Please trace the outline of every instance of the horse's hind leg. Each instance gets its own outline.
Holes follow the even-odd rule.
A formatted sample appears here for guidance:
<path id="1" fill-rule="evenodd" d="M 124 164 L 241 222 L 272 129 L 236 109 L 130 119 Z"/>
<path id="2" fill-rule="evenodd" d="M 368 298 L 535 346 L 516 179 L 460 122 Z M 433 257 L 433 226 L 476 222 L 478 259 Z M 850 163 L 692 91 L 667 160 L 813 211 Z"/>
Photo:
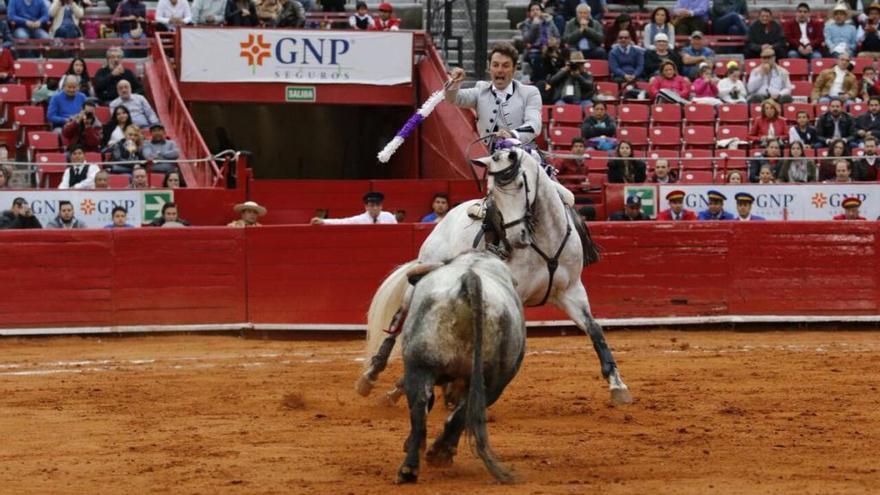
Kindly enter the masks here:
<path id="1" fill-rule="evenodd" d="M 453 464 L 453 459 L 457 452 L 457 447 L 462 433 L 465 427 L 465 401 L 461 400 L 447 418 L 445 424 L 443 432 L 434 442 L 430 448 L 426 453 L 426 462 L 433 466 L 447 466 Z"/>
<path id="2" fill-rule="evenodd" d="M 426 443 L 427 429 L 427 416 L 433 404 L 433 394 L 434 378 L 428 371 L 420 369 L 407 370 L 404 377 L 406 393 L 410 410 L 411 432 L 404 445 L 404 449 L 406 453 L 405 459 L 398 471 L 397 483 L 416 483 L 419 471 L 420 454 Z"/>

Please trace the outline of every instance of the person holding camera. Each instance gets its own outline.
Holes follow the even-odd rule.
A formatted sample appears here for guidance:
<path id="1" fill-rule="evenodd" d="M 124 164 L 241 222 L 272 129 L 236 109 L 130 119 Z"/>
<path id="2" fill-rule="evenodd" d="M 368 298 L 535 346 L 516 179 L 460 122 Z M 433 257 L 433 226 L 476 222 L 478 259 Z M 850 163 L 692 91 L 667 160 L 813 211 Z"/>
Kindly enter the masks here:
<path id="1" fill-rule="evenodd" d="M 50 35 L 56 38 L 77 38 L 81 37 L 80 22 L 84 14 L 84 8 L 74 0 L 53 0 L 49 9 L 49 14 L 52 19 L 52 24 L 50 28 Z"/>
<path id="2" fill-rule="evenodd" d="M 590 103 L 595 91 L 595 87 L 592 76 L 583 70 L 583 65 L 586 61 L 581 51 L 572 51 L 567 66 L 559 70 L 549 81 L 546 88 L 548 92 L 552 89 L 554 104 L 578 104 L 583 107 Z"/>
<path id="3" fill-rule="evenodd" d="M 526 47 L 526 57 L 533 71 L 542 71 L 541 66 L 541 56 L 542 50 L 547 44 L 550 38 L 560 38 L 560 34 L 551 17 L 543 12 L 543 7 L 539 2 L 534 2 L 530 4 L 528 11 L 528 18 L 522 23 L 520 28 L 523 40 Z"/>
<path id="4" fill-rule="evenodd" d="M 66 147 L 69 149 L 74 146 L 81 146 L 87 151 L 99 152 L 101 148 L 103 134 L 102 123 L 95 117 L 95 102 L 89 99 L 84 106 L 82 111 L 66 122 L 62 129 L 62 139 Z"/>
<path id="5" fill-rule="evenodd" d="M 3 212 L 0 216 L 0 229 L 39 229 L 43 227 L 40 222 L 34 215 L 27 201 L 22 197 L 17 197 L 13 199 L 12 209 Z"/>
<path id="6" fill-rule="evenodd" d="M 727 63 L 727 69 L 726 76 L 718 82 L 718 98 L 724 103 L 736 104 L 741 103 L 747 103 L 747 92 L 746 87 L 741 78 L 741 70 L 738 64 L 734 60 Z"/>
<path id="7" fill-rule="evenodd" d="M 839 98 L 846 102 L 850 100 L 854 100 L 858 96 L 859 86 L 858 80 L 852 71 L 853 67 L 850 55 L 844 51 L 837 56 L 837 61 L 834 67 L 821 71 L 815 80 L 813 89 L 811 93 L 811 101 L 821 103 L 826 103 L 830 102 L 832 98 Z"/>

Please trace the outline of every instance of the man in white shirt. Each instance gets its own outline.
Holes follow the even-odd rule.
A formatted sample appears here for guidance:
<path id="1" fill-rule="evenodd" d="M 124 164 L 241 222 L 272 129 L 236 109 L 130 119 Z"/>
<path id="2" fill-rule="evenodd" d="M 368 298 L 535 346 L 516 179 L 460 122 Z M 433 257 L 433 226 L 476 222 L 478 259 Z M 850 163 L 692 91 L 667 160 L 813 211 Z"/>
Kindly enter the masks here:
<path id="1" fill-rule="evenodd" d="M 94 164 L 85 163 L 85 153 L 82 145 L 76 144 L 71 147 L 70 156 L 70 164 L 67 168 L 58 187 L 60 189 L 95 189 L 95 177 L 101 168 Z"/>
<path id="2" fill-rule="evenodd" d="M 397 221 L 392 213 L 382 211 L 384 196 L 381 192 L 369 192 L 364 195 L 363 199 L 365 207 L 365 212 L 361 214 L 345 218 L 333 219 L 323 219 L 316 217 L 311 219 L 311 224 L 315 225 L 368 224 L 396 224 Z"/>
<path id="3" fill-rule="evenodd" d="M 119 96 L 110 103 L 111 112 L 115 111 L 118 106 L 122 105 L 126 107 L 130 114 L 134 124 L 143 129 L 159 123 L 159 119 L 148 101 L 144 96 L 132 93 L 132 88 L 130 83 L 126 80 L 120 80 L 117 84 L 117 92 Z"/>
<path id="4" fill-rule="evenodd" d="M 156 22 L 163 26 L 168 30 L 173 32 L 179 26 L 192 23 L 192 14 L 188 0 L 159 0 L 155 13 L 156 15 Z"/>

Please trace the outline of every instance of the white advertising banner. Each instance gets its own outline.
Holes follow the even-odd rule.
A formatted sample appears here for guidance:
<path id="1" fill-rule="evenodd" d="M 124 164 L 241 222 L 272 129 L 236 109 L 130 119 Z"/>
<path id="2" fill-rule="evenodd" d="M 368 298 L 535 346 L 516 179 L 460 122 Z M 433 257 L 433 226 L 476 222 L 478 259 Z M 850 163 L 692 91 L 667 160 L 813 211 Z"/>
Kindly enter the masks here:
<path id="1" fill-rule="evenodd" d="M 270 82 L 320 84 L 354 84 L 393 85 L 411 82 L 413 67 L 413 32 L 375 32 L 307 30 L 184 28 L 181 32 L 181 82 Z"/>
<path id="2" fill-rule="evenodd" d="M 107 190 L 103 191 L 87 190 L 13 190 L 11 191 L 0 191 L 0 209 L 5 210 L 10 209 L 15 198 L 22 197 L 28 202 L 31 209 L 44 227 L 59 215 L 59 201 L 69 201 L 73 204 L 75 217 L 85 224 L 87 228 L 103 228 L 112 222 L 112 209 L 118 205 L 127 209 L 127 223 L 136 227 L 149 222 L 161 215 L 161 208 L 167 202 L 173 201 L 173 190 L 148 190 L 144 191 L 126 190 Z"/>
<path id="3" fill-rule="evenodd" d="M 706 194 L 710 190 L 717 190 L 727 197 L 723 208 L 736 216 L 736 204 L 734 197 L 737 193 L 746 192 L 755 197 L 751 213 L 769 220 L 832 220 L 834 216 L 844 213 L 841 203 L 845 197 L 857 197 L 862 201 L 861 216 L 869 220 L 876 220 L 880 214 L 880 184 L 869 183 L 833 184 L 816 183 L 793 185 L 766 185 L 752 184 L 730 185 L 688 185 L 680 184 L 664 185 L 659 187 L 659 195 L 660 211 L 670 208 L 665 195 L 674 190 L 685 191 L 684 208 L 698 213 L 706 209 L 708 204 Z"/>

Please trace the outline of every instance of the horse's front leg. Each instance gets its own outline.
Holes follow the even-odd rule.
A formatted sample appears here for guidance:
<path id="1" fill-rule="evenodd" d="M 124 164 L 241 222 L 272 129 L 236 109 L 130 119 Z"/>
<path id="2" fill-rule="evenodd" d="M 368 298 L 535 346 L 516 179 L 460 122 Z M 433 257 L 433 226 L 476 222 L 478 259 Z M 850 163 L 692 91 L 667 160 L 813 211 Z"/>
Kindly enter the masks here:
<path id="1" fill-rule="evenodd" d="M 557 306 L 564 310 L 580 329 L 586 332 L 590 337 L 600 362 L 602 374 L 608 382 L 612 401 L 616 404 L 627 404 L 633 401 L 627 386 L 622 380 L 611 350 L 606 341 L 603 329 L 593 317 L 585 289 L 580 281 L 578 282 L 556 297 Z"/>

